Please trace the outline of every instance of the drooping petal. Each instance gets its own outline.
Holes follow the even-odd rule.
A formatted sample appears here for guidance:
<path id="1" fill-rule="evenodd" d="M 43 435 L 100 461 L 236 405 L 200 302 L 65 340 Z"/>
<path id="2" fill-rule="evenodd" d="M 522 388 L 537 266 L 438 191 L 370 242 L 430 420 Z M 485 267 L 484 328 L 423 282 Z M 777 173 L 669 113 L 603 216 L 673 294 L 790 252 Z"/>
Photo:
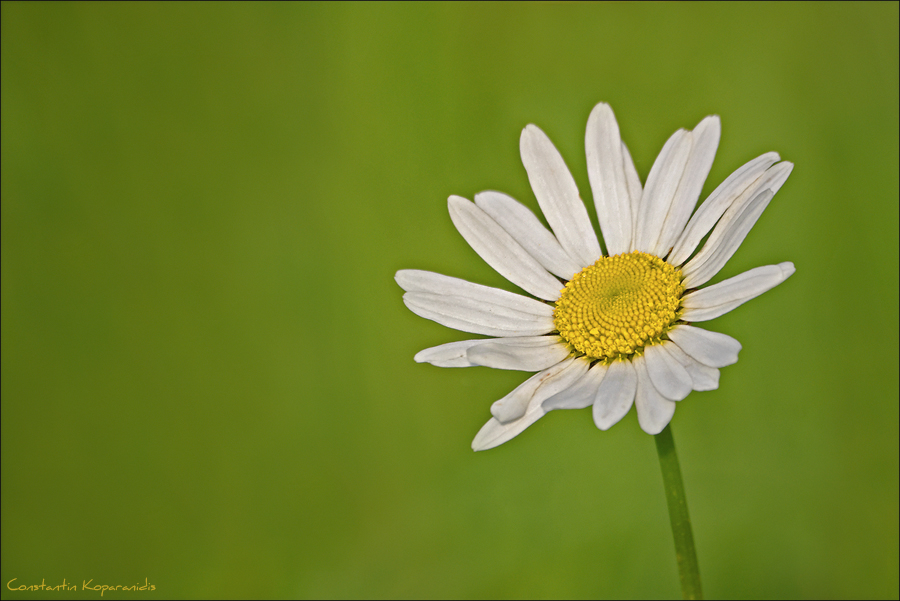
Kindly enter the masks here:
<path id="1" fill-rule="evenodd" d="M 597 363 L 592 367 L 576 382 L 566 390 L 562 391 L 547 399 L 543 403 L 543 410 L 548 411 L 559 409 L 580 409 L 585 408 L 593 404 L 598 389 L 607 371 L 607 366 Z M 575 361 L 583 361 L 587 366 L 588 362 L 583 356 Z"/>
<path id="2" fill-rule="evenodd" d="M 472 443 L 473 450 L 480 451 L 495 447 L 513 438 L 535 422 L 547 412 L 541 407 L 544 400 L 564 390 L 580 379 L 587 370 L 587 362 L 571 359 L 533 376 L 510 395 L 518 394 L 516 399 L 510 399 L 510 408 L 496 411 L 492 405 L 492 414 L 502 413 L 503 423 L 495 416 L 487 422 L 478 433 Z M 524 398 L 526 402 L 525 410 L 519 417 L 506 421 L 506 417 L 517 414 L 518 409 L 513 410 Z"/>
<path id="3" fill-rule="evenodd" d="M 690 155 L 684 168 L 684 172 L 662 227 L 660 238 L 651 252 L 657 256 L 664 257 L 669 253 L 678 237 L 680 236 L 696 205 L 704 183 L 710 171 L 718 146 L 721 130 L 721 124 L 718 116 L 705 117 L 691 133 L 693 141 Z"/>
<path id="4" fill-rule="evenodd" d="M 693 390 L 700 391 L 707 391 L 717 389 L 719 384 L 719 370 L 715 368 L 700 363 L 682 351 L 675 343 L 671 341 L 664 341 L 663 345 L 670 354 L 684 367 L 691 378 Z"/>
<path id="5" fill-rule="evenodd" d="M 491 340 L 479 345 L 474 345 L 468 349 L 467 354 L 468 359 L 472 364 L 499 369 L 529 371 L 541 371 L 563 361 L 571 353 L 566 345 L 562 343 L 559 336 L 539 336 L 535 337 L 505 338 Z"/>
<path id="6" fill-rule="evenodd" d="M 703 248 L 682 269 L 685 279 L 685 287 L 695 288 L 708 281 L 719 271 L 738 248 L 774 195 L 784 183 L 791 172 L 793 164 L 789 162 L 782 162 L 768 170 L 757 182 L 732 204 L 717 224 Z"/>
<path id="7" fill-rule="evenodd" d="M 796 271 L 792 262 L 784 262 L 777 265 L 771 265 L 755 268 L 706 288 L 692 292 L 684 296 L 683 301 L 684 311 L 681 319 L 690 322 L 697 322 L 713 319 L 726 313 L 782 283 Z"/>
<path id="8" fill-rule="evenodd" d="M 505 369 L 517 369 L 525 371 L 539 371 L 553 365 L 566 358 L 568 351 L 559 336 L 532 336 L 528 337 L 494 338 L 458 341 L 424 349 L 415 355 L 414 360 L 420 363 L 427 362 L 439 367 L 463 367 L 482 366 Z M 468 351 L 486 345 L 491 345 L 490 350 L 484 353 L 478 351 L 469 356 Z M 506 357 L 496 361 L 496 365 L 489 364 L 494 355 Z M 512 368 L 514 361 L 517 366 Z"/>
<path id="9" fill-rule="evenodd" d="M 574 365 L 574 358 L 559 363 L 531 377 L 505 396 L 492 404 L 491 413 L 497 420 L 504 424 L 521 418 L 525 413 L 530 403 L 539 395 L 541 402 L 571 385 L 587 370 L 580 365 Z"/>
<path id="10" fill-rule="evenodd" d="M 592 264 L 602 255 L 601 250 L 583 202 L 579 196 L 575 181 L 558 151 L 543 131 L 533 125 L 529 125 L 523 130 L 520 140 L 520 151 L 531 185 L 541 209 L 562 247 L 584 267 Z"/>
<path id="11" fill-rule="evenodd" d="M 593 405 L 592 412 L 595 425 L 602 430 L 607 430 L 617 423 L 628 413 L 635 399 L 637 377 L 631 361 L 614 361 L 609 367 L 597 390 Z"/>
<path id="12" fill-rule="evenodd" d="M 659 240 L 663 225 L 683 175 L 685 167 L 690 156 L 693 141 L 691 132 L 682 129 L 677 131 L 668 139 L 651 169 L 642 197 L 635 225 L 635 238 L 632 244 L 632 250 L 652 253 L 656 247 Z"/>
<path id="13" fill-rule="evenodd" d="M 694 214 L 676 242 L 668 258 L 668 262 L 676 266 L 682 265 L 688 259 L 702 239 L 713 227 L 719 219 L 734 202 L 745 193 L 750 194 L 758 186 L 758 181 L 769 168 L 780 159 L 778 153 L 770 152 L 753 159 L 734 172 L 721 184 L 716 188 Z"/>
<path id="14" fill-rule="evenodd" d="M 742 347 L 737 340 L 724 334 L 686 325 L 679 325 L 668 332 L 669 338 L 688 355 L 701 363 L 710 367 L 719 368 L 736 363 L 738 359 L 738 354 Z"/>
<path id="15" fill-rule="evenodd" d="M 424 349 L 414 356 L 414 360 L 419 363 L 427 362 L 438 367 L 469 367 L 477 365 L 470 362 L 467 356 L 467 350 L 473 346 L 500 339 L 477 339 L 473 340 L 458 341 Z"/>
<path id="16" fill-rule="evenodd" d="M 449 196 L 448 206 L 451 219 L 460 233 L 481 258 L 509 281 L 537 297 L 546 300 L 554 301 L 558 299 L 562 286 L 560 282 L 548 272 L 509 234 L 486 213 L 474 204 L 459 196 Z"/>
<path id="17" fill-rule="evenodd" d="M 514 438 L 547 413 L 540 405 L 534 404 L 528 408 L 525 414 L 519 419 L 505 424 L 492 417 L 478 432 L 471 445 L 473 450 L 477 452 L 494 448 Z"/>
<path id="18" fill-rule="evenodd" d="M 581 270 L 582 266 L 565 251 L 554 235 L 543 226 L 533 212 L 510 196 L 494 191 L 486 191 L 475 195 L 475 204 L 488 214 L 540 264 L 550 272 L 566 280 L 570 280 L 574 274 Z"/>
<path id="19" fill-rule="evenodd" d="M 671 401 L 679 401 L 685 398 L 693 390 L 691 377 L 682 365 L 668 353 L 664 345 L 655 344 L 645 347 L 644 355 L 646 368 L 650 378 L 658 392 Z"/>
<path id="20" fill-rule="evenodd" d="M 640 427 L 648 434 L 655 435 L 659 433 L 666 427 L 673 417 L 676 406 L 676 402 L 667 399 L 660 394 L 654 386 L 648 374 L 647 368 L 643 357 L 637 356 L 633 361 L 637 379 L 637 386 L 635 396 L 635 403 Z"/>
<path id="21" fill-rule="evenodd" d="M 420 292 L 408 292 L 403 295 L 403 301 L 410 310 L 420 316 L 457 330 L 478 334 L 503 337 L 512 336 L 534 336 L 546 334 L 555 329 L 551 307 L 544 305 L 550 311 L 550 315 L 537 315 L 532 312 L 526 312 L 506 306 L 468 297 L 452 296 Z"/>
<path id="22" fill-rule="evenodd" d="M 588 120 L 585 140 L 588 174 L 600 226 L 609 256 L 630 251 L 633 226 L 633 217 L 631 211 L 631 198 L 628 188 L 628 178 L 619 129 L 612 110 L 608 104 L 600 103 L 592 111 Z"/>

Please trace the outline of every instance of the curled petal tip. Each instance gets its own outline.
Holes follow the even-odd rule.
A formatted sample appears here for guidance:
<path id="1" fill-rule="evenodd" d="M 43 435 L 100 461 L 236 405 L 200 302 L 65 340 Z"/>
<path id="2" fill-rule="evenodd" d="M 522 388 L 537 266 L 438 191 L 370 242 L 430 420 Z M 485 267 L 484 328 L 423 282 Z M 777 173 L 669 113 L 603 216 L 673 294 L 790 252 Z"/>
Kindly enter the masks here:
<path id="1" fill-rule="evenodd" d="M 794 264 L 791 262 L 783 262 L 778 265 L 781 269 L 785 280 L 794 274 L 796 270 Z"/>

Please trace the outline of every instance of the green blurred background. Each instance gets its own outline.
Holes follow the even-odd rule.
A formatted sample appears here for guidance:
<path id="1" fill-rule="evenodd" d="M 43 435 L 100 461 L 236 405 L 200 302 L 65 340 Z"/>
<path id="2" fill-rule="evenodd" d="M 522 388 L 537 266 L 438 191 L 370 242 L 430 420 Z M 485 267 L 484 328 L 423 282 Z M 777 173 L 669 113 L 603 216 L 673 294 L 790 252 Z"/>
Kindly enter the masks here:
<path id="1" fill-rule="evenodd" d="M 526 377 L 521 372 L 440 369 L 411 360 L 421 348 L 468 337 L 412 315 L 392 277 L 401 268 L 428 269 L 513 290 L 469 248 L 447 218 L 446 196 L 497 188 L 537 208 L 518 155 L 519 132 L 529 122 L 542 127 L 562 152 L 586 200 L 590 197 L 583 150 L 588 112 L 600 100 L 611 103 L 643 180 L 667 136 L 713 112 L 722 116 L 722 143 L 703 196 L 741 164 L 771 149 L 797 164 L 794 173 L 720 277 L 790 259 L 798 271 L 787 283 L 709 325 L 743 342 L 741 362 L 722 371 L 721 389 L 685 399 L 673 422 L 708 597 L 898 597 L 898 4 L 175 4 L 2 4 L 2 558 L 3 598 L 39 598 L 42 593 L 9 591 L 6 583 L 154 584 L 156 592 L 105 594 L 103 598 L 250 597 L 678 597 L 679 586 L 655 446 L 631 414 L 606 434 L 594 428 L 589 411 L 555 412 L 503 447 L 475 455 L 469 445 L 493 403 Z M 95 591 L 50 594 L 54 598 L 97 598 Z"/>

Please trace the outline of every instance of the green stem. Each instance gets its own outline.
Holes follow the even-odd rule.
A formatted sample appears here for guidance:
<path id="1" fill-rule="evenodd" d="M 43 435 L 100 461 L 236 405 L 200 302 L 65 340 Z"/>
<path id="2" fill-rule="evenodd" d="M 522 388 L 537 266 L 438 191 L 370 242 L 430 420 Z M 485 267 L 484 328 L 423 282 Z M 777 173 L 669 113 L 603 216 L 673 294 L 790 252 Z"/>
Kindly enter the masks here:
<path id="1" fill-rule="evenodd" d="M 702 599 L 702 595 L 699 570 L 693 539 L 682 478 L 670 426 L 668 426 L 655 437 L 659 457 L 675 546 L 677 563 L 681 582 L 683 599 Z"/>

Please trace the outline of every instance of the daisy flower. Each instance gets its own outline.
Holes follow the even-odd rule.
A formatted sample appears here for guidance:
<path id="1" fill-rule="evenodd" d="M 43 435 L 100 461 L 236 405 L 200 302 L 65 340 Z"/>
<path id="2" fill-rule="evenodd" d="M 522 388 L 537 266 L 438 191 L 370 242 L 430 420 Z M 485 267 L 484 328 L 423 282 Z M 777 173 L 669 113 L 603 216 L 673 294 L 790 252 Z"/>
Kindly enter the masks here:
<path id="1" fill-rule="evenodd" d="M 758 267 L 714 285 L 703 287 L 729 260 L 794 167 L 773 151 L 750 161 L 729 176 L 694 212 L 720 140 L 720 118 L 707 116 L 691 131 L 679 130 L 666 141 L 643 188 L 610 106 L 601 102 L 589 115 L 585 142 L 589 179 L 606 253 L 602 249 L 572 175 L 549 138 L 535 125 L 527 125 L 520 138 L 521 156 L 534 194 L 551 230 L 546 229 L 532 211 L 508 195 L 490 190 L 475 195 L 474 202 L 452 195 L 448 201 L 451 220 L 468 243 L 495 270 L 531 296 L 519 294 L 431 272 L 405 269 L 396 273 L 406 306 L 418 315 L 457 330 L 491 337 L 449 343 L 418 352 L 414 360 L 442 367 L 483 366 L 537 373 L 491 406 L 492 417 L 477 434 L 472 445 L 475 451 L 489 449 L 512 439 L 552 409 L 592 408 L 594 422 L 602 431 L 611 428 L 635 406 L 640 427 L 649 434 L 659 434 L 671 421 L 677 404 L 691 392 L 717 389 L 720 368 L 735 363 L 742 345 L 732 337 L 691 325 L 716 318 L 781 283 L 796 271 L 790 262 Z"/>

